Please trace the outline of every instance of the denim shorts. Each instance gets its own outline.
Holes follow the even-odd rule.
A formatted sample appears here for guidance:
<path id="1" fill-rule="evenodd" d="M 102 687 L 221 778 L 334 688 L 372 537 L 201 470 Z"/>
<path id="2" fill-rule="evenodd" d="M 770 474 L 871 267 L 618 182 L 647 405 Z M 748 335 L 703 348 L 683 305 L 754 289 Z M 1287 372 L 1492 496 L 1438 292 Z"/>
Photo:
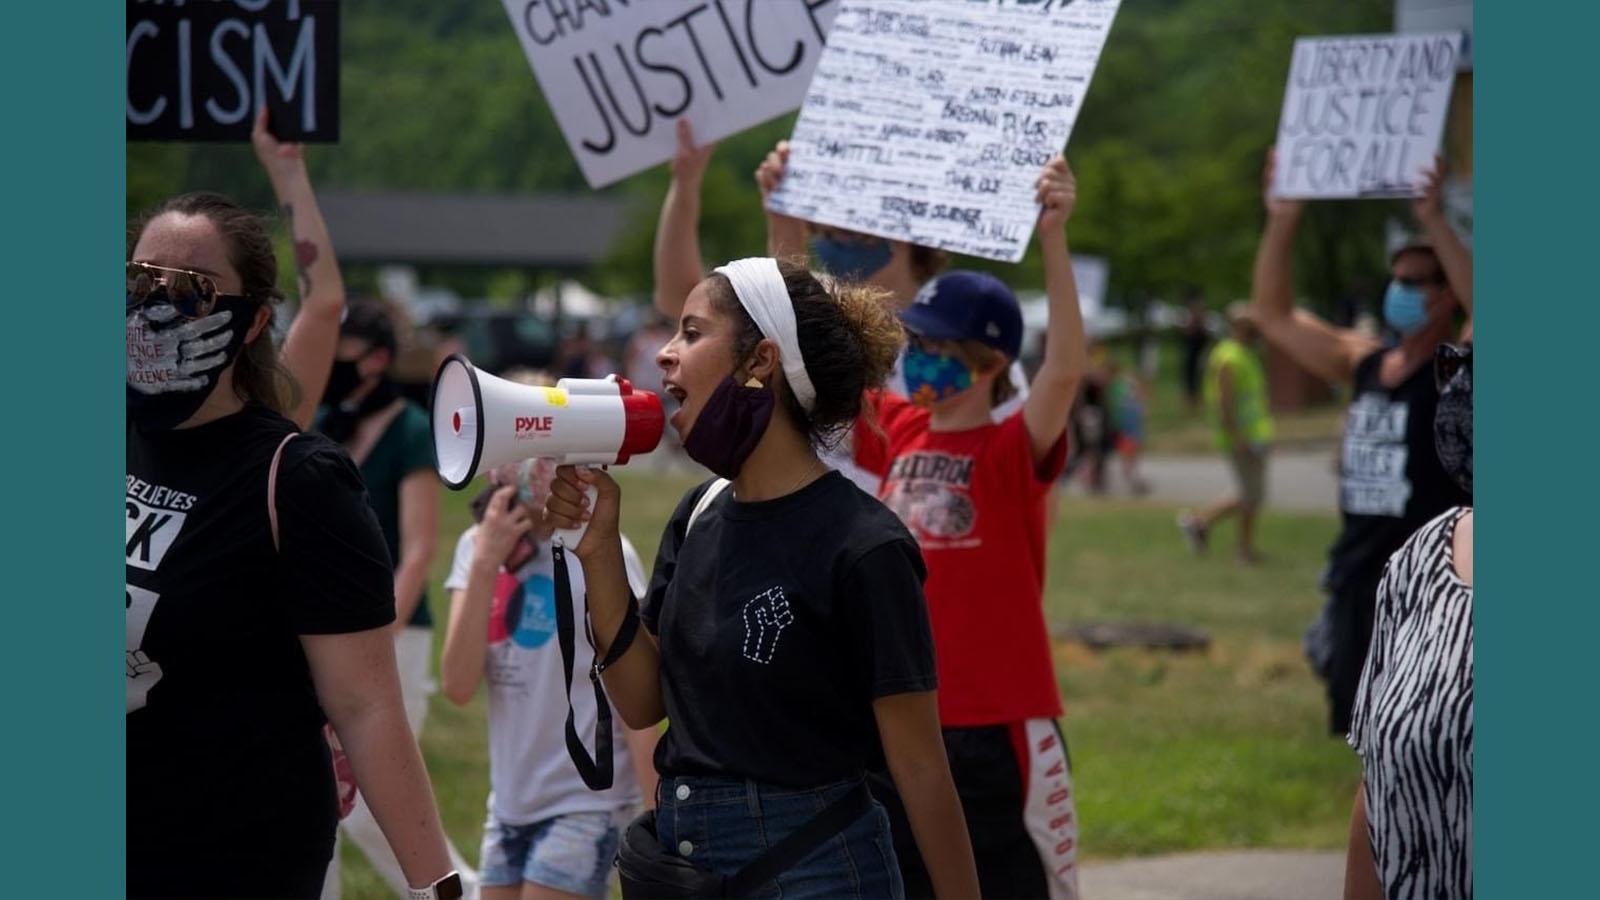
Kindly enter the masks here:
<path id="1" fill-rule="evenodd" d="M 661 779 L 658 787 L 657 832 L 664 848 L 700 868 L 729 876 L 846 794 L 857 784 L 849 780 L 809 789 L 785 788 L 756 782 L 716 777 L 688 776 Z M 893 846 L 888 817 L 883 807 L 874 801 L 872 809 L 751 896 L 767 898 L 903 898 L 904 889 Z"/>
<path id="2" fill-rule="evenodd" d="M 485 824 L 479 878 L 483 886 L 512 886 L 529 882 L 573 894 L 602 898 L 607 897 L 609 877 L 619 844 L 621 827 L 630 819 L 632 810 L 613 812 L 574 812 L 524 825 L 509 824 L 498 821 L 491 812 Z"/>

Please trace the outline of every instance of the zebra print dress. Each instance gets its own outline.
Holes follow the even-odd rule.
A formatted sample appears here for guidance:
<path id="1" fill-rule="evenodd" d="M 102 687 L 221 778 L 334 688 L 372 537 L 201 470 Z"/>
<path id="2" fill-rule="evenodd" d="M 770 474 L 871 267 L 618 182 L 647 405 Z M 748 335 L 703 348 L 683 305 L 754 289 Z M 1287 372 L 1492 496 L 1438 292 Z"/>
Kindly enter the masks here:
<path id="1" fill-rule="evenodd" d="M 1372 643 L 1355 703 L 1348 741 L 1362 758 L 1368 831 L 1379 878 L 1388 900 L 1472 898 L 1472 840 L 1473 652 L 1472 587 L 1458 579 L 1453 568 L 1453 541 L 1456 525 L 1469 510 L 1458 506 L 1424 525 L 1390 558 L 1378 591 Z"/>

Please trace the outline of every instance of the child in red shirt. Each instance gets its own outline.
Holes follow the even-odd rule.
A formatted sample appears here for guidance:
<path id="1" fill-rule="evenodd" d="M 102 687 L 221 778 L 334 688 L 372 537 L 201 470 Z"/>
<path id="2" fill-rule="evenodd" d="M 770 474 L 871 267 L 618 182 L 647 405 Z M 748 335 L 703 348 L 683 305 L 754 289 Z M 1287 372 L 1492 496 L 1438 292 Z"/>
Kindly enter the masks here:
<path id="1" fill-rule="evenodd" d="M 1015 295 L 999 280 L 982 272 L 954 271 L 930 280 L 900 317 L 910 336 L 904 369 L 910 400 L 883 393 L 873 401 L 882 437 L 869 424 L 857 423 L 857 464 L 884 477 L 879 496 L 917 537 L 928 571 L 925 592 L 936 647 L 940 716 L 954 780 L 964 806 L 984 896 L 1076 898 L 1077 823 L 1065 743 L 1055 720 L 1062 712 L 1042 608 L 1047 493 L 1065 464 L 1068 413 L 1087 363 L 1087 349 L 1064 229 L 1075 199 L 1075 181 L 1063 158 L 1057 157 L 1043 170 L 1036 195 L 1042 207 L 1038 228 L 1050 313 L 1045 356 L 1021 410 L 996 424 L 990 410 L 1007 399 L 1011 388 L 1005 373 L 1020 351 L 1023 321 Z M 914 847 L 899 849 L 908 897 L 930 896 Z"/>

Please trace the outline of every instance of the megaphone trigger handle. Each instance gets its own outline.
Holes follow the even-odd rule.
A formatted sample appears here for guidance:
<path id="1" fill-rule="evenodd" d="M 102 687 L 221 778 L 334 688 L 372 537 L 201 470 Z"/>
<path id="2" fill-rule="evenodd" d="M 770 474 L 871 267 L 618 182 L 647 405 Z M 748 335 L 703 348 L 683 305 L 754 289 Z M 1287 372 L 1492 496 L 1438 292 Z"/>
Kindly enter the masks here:
<path id="1" fill-rule="evenodd" d="M 554 532 L 553 539 L 560 542 L 567 548 L 575 549 L 585 534 L 588 526 L 587 521 L 580 521 L 576 527 L 571 529 L 559 529 Z M 594 485 L 590 485 L 585 488 L 585 494 L 587 501 L 583 509 L 586 514 L 592 515 L 597 502 L 598 490 Z"/>

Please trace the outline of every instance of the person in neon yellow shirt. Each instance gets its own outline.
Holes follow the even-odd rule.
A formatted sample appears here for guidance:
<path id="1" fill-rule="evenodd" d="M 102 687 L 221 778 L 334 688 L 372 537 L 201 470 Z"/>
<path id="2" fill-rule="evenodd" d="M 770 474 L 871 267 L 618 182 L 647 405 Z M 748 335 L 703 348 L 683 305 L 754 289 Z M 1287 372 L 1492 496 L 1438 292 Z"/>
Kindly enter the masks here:
<path id="1" fill-rule="evenodd" d="M 1264 497 L 1266 457 L 1274 429 L 1268 410 L 1267 385 L 1261 358 L 1253 348 L 1260 336 L 1247 303 L 1235 302 L 1226 309 L 1232 334 L 1217 344 L 1208 357 L 1204 375 L 1204 405 L 1217 426 L 1217 445 L 1228 459 L 1234 471 L 1238 488 L 1237 494 L 1219 500 L 1196 512 L 1185 511 L 1179 514 L 1178 525 L 1195 553 L 1205 550 L 1209 529 L 1219 520 L 1237 513 L 1239 520 L 1237 557 L 1241 563 L 1250 564 L 1260 561 L 1254 546 L 1254 522 Z"/>

